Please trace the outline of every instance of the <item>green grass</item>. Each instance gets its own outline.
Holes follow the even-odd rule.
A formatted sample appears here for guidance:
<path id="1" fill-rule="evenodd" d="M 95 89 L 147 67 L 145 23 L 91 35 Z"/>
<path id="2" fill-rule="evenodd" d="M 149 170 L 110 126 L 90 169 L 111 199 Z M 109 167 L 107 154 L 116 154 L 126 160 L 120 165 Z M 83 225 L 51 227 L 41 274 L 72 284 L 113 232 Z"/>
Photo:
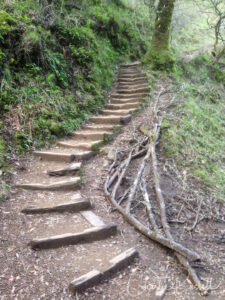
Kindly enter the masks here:
<path id="1" fill-rule="evenodd" d="M 168 113 L 164 120 L 162 128 L 162 147 L 167 156 L 176 160 L 179 165 L 197 178 L 203 183 L 212 189 L 216 196 L 222 199 L 225 195 L 225 174 L 224 161 L 225 157 L 224 153 L 225 145 L 225 101 L 224 97 L 225 91 L 225 75 L 205 57 L 201 56 L 188 65 L 181 62 L 178 66 L 177 72 L 173 88 L 177 89 L 176 96 L 177 106 Z"/>

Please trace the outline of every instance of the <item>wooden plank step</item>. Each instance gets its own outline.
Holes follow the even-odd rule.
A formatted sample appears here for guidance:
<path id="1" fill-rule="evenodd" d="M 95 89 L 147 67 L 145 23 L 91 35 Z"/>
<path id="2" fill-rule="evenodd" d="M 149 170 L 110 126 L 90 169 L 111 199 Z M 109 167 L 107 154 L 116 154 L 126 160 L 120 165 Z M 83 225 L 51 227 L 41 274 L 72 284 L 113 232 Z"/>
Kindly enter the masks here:
<path id="1" fill-rule="evenodd" d="M 94 131 L 94 128 L 92 132 L 92 130 L 85 130 L 85 129 L 79 132 L 75 132 L 77 131 L 71 133 L 72 136 L 77 139 L 81 139 L 94 140 L 94 141 L 99 140 L 103 140 L 108 136 L 112 135 L 112 130 L 98 131 L 99 130 Z"/>
<path id="2" fill-rule="evenodd" d="M 122 89 L 125 90 L 125 89 L 129 90 L 133 89 L 131 90 L 142 88 L 148 88 L 149 90 L 149 85 L 146 83 L 142 84 L 138 84 L 134 85 L 135 84 L 130 85 L 124 84 L 119 83 L 117 86 L 118 89 Z"/>
<path id="3" fill-rule="evenodd" d="M 35 239 L 31 241 L 28 245 L 33 249 L 43 249 L 54 248 L 62 246 L 71 245 L 80 243 L 84 243 L 91 242 L 104 239 L 109 237 L 117 233 L 117 226 L 113 224 L 109 224 L 111 225 L 106 225 L 102 226 L 94 227 L 87 229 L 82 232 L 76 233 L 69 233 L 61 235 L 48 237 L 47 238 Z"/>
<path id="4" fill-rule="evenodd" d="M 145 97 L 149 96 L 149 93 L 143 92 L 142 93 L 130 94 L 131 93 L 122 94 L 116 93 L 111 95 L 111 99 L 126 99 L 128 102 L 130 98 L 131 99 L 143 99 Z"/>
<path id="5" fill-rule="evenodd" d="M 140 66 L 142 64 L 138 61 L 134 61 L 136 62 L 125 63 L 120 65 L 120 68 L 128 68 L 138 66 Z"/>
<path id="6" fill-rule="evenodd" d="M 119 255 L 115 257 L 109 261 L 109 267 L 101 271 L 95 270 L 92 271 L 72 281 L 69 286 L 69 290 L 73 293 L 80 292 L 87 288 L 99 283 L 104 280 L 109 278 L 110 277 L 116 272 L 129 265 L 139 255 L 137 250 L 134 248 L 130 248 Z"/>
<path id="7" fill-rule="evenodd" d="M 135 108 L 133 109 L 139 108 L 137 107 L 141 104 L 138 102 L 133 102 L 133 103 L 117 104 L 108 104 L 106 107 L 107 109 L 114 110 L 124 109 L 129 108 L 127 109 Z"/>
<path id="8" fill-rule="evenodd" d="M 150 92 L 150 88 L 148 87 L 143 87 L 145 88 L 141 88 L 133 89 L 134 88 L 128 89 L 117 89 L 117 93 L 120 94 L 133 94 L 146 93 Z"/>
<path id="9" fill-rule="evenodd" d="M 113 124 L 89 124 L 85 125 L 84 129 L 85 129 L 96 132 L 96 131 L 100 132 L 104 130 L 108 131 L 110 131 L 108 130 L 113 131 L 115 127 L 120 127 L 120 125 L 116 125 L 116 126 Z"/>
<path id="10" fill-rule="evenodd" d="M 143 76 L 135 78 L 125 77 L 121 77 L 121 76 L 117 78 L 117 82 L 123 82 L 125 81 L 129 83 L 136 83 L 142 81 L 146 81 L 144 82 L 148 81 L 147 77 Z"/>
<path id="11" fill-rule="evenodd" d="M 102 114 L 107 116 L 108 114 L 109 116 L 112 115 L 116 115 L 120 116 L 123 115 L 127 115 L 133 112 L 136 109 L 125 109 L 127 110 L 122 109 L 114 110 L 105 109 L 101 111 L 101 115 Z"/>
<path id="12" fill-rule="evenodd" d="M 90 201 L 84 200 L 79 200 L 81 201 L 71 202 L 65 202 L 54 206 L 44 207 L 32 207 L 34 206 L 24 208 L 21 212 L 25 214 L 39 214 L 57 212 L 79 212 L 82 210 L 90 209 L 91 205 Z"/>
<path id="13" fill-rule="evenodd" d="M 140 74 L 132 75 L 128 75 L 124 74 L 122 75 L 118 75 L 118 77 L 117 77 L 119 80 L 124 79 L 136 80 L 137 79 L 147 79 L 147 76 L 145 74 L 141 73 Z"/>
<path id="14" fill-rule="evenodd" d="M 75 200 L 77 201 L 82 199 L 82 194 L 81 196 L 80 192 L 78 192 L 74 193 L 71 197 L 71 201 L 72 200 L 76 201 Z"/>
<path id="15" fill-rule="evenodd" d="M 56 143 L 60 146 L 67 148 L 79 149 L 84 150 L 92 150 L 93 148 L 94 147 L 101 144 L 102 142 L 102 140 L 93 141 L 79 142 L 76 140 L 70 139 L 72 140 L 63 141 Z"/>
<path id="16" fill-rule="evenodd" d="M 80 170 L 81 166 L 81 162 L 76 163 L 70 164 L 70 165 L 60 169 L 54 170 L 48 170 L 47 173 L 48 175 L 53 176 L 61 176 L 70 175 L 79 170 Z"/>
<path id="17" fill-rule="evenodd" d="M 13 187 L 29 190 L 36 190 L 49 191 L 68 190 L 72 190 L 77 189 L 80 185 L 81 180 L 80 177 L 75 177 L 68 180 L 63 181 L 49 184 L 38 184 L 34 183 L 26 184 L 18 184 Z"/>
<path id="18" fill-rule="evenodd" d="M 81 214 L 92 226 L 104 226 L 105 224 L 94 212 L 90 210 L 85 210 L 87 211 L 82 211 Z"/>
<path id="19" fill-rule="evenodd" d="M 126 124 L 131 120 L 131 116 L 130 115 L 124 116 L 120 116 L 111 115 L 107 116 L 95 116 L 90 118 L 89 121 L 98 124 L 113 124 L 117 125 L 122 124 Z"/>
<path id="20" fill-rule="evenodd" d="M 122 80 L 117 80 L 117 83 L 120 84 L 125 84 L 131 86 L 129 85 L 140 84 L 147 84 L 149 83 L 147 79 L 140 79 L 134 80 L 124 79 Z"/>
<path id="21" fill-rule="evenodd" d="M 40 151 L 34 151 L 33 153 L 34 155 L 42 158 L 43 159 L 53 161 L 74 162 L 72 161 L 77 160 L 83 160 L 88 159 L 94 155 L 95 154 L 91 151 L 82 151 L 76 152 L 66 153 L 66 151 L 61 151 L 61 152 L 57 149 L 58 150 Z"/>
<path id="22" fill-rule="evenodd" d="M 110 104 L 121 104 L 121 105 L 133 103 L 140 103 L 140 100 L 145 98 L 146 97 L 142 98 L 135 97 L 137 98 L 114 98 L 110 100 Z"/>
<path id="23" fill-rule="evenodd" d="M 118 76 L 129 76 L 133 77 L 135 76 L 144 75 L 143 73 L 136 69 L 132 70 L 121 70 L 118 72 Z"/>

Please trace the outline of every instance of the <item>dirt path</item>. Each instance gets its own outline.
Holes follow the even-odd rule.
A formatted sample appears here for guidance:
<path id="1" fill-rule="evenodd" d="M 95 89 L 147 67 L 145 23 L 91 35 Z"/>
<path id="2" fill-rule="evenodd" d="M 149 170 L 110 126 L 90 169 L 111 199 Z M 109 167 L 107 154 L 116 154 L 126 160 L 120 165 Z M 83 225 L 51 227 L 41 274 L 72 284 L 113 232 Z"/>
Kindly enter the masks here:
<path id="1" fill-rule="evenodd" d="M 137 128 L 141 125 L 151 126 L 153 101 L 136 117 L 130 117 L 130 111 L 139 107 L 139 102 L 147 92 L 145 76 L 137 66 L 131 66 L 120 70 L 117 92 L 112 95 L 110 103 L 100 116 L 91 118 L 92 123 L 87 125 L 82 131 L 75 133 L 73 139 L 66 140 L 60 145 L 67 148 L 57 148 L 36 153 L 44 159 L 29 156 L 23 164 L 25 170 L 17 172 L 13 181 L 17 184 L 33 184 L 20 189 L 11 189 L 11 199 L 3 204 L 0 211 L 1 222 L 0 258 L 1 264 L 0 299 L 27 299 L 31 300 L 46 299 L 96 299 L 154 299 L 155 289 L 168 282 L 169 288 L 165 299 L 203 299 L 189 282 L 182 269 L 169 251 L 144 237 L 127 224 L 105 199 L 103 191 L 103 186 L 115 149 L 122 148 L 126 149 L 139 134 Z M 198 249 L 204 260 L 204 267 L 198 266 L 201 277 L 213 290 L 208 299 L 224 299 L 225 268 L 224 243 L 215 241 L 224 229 L 224 224 L 207 218 L 198 225 L 191 238 L 185 229 L 186 223 L 182 224 L 173 223 L 173 235 L 183 241 L 188 239 L 194 249 Z M 174 219 L 178 216 L 191 224 L 195 216 L 196 206 L 195 201 L 186 203 L 193 195 L 182 194 L 185 201 L 181 198 L 181 189 L 178 170 L 161 156 L 160 163 L 163 190 L 168 201 L 170 217 Z M 96 284 L 80 293 L 71 293 L 68 289 L 70 283 L 75 279 L 93 270 L 105 271 L 110 265 L 110 260 L 130 248 L 136 248 L 140 257 L 125 262 L 125 268 L 111 275 L 109 279 L 101 278 L 101 284 Z M 103 226 L 97 222 L 102 222 L 106 225 L 112 224 L 116 225 L 118 233 L 112 235 L 112 231 L 86 242 L 62 245 L 56 241 L 56 248 L 42 249 L 34 250 L 27 246 L 31 240 L 69 233 L 84 233 L 86 229 Z M 93 142 L 99 144 L 102 139 L 112 134 L 113 126 L 130 121 L 130 123 L 122 128 L 120 134 L 97 155 L 86 161 L 86 157 L 92 156 Z M 33 214 L 20 213 L 25 207 L 44 209 L 58 209 L 63 202 L 65 205 L 60 212 L 53 212 Z M 92 216 L 87 220 L 76 203 L 86 201 L 93 205 L 85 210 L 93 213 L 101 219 L 96 219 Z M 61 170 L 72 165 L 72 170 L 66 171 L 66 175 L 54 177 L 48 175 L 46 171 Z M 73 158 L 84 158 L 82 167 L 68 163 Z M 166 87 L 164 80 L 158 80 L 155 93 Z M 166 105 L 170 99 L 165 95 L 161 105 Z M 219 212 L 223 212 L 223 205 L 216 203 Z M 205 216 L 211 216 L 205 204 Z"/>

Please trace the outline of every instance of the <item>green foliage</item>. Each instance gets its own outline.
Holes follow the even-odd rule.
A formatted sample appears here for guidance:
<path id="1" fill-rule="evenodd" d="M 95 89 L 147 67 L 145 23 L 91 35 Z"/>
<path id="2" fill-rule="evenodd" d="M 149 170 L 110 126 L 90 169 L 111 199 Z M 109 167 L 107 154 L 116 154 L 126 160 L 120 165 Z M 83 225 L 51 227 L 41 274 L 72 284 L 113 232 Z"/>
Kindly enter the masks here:
<path id="1" fill-rule="evenodd" d="M 225 176 L 223 165 L 225 144 L 224 140 L 225 132 L 224 124 L 225 124 L 224 96 L 225 88 L 225 81 L 218 78 L 212 70 L 219 68 L 211 63 L 207 57 L 203 56 L 198 56 L 190 65 L 182 62 L 178 63 L 175 86 L 178 91 L 176 97 L 179 104 L 171 112 L 164 120 L 162 127 L 162 147 L 169 158 L 175 158 L 178 163 L 190 173 L 197 177 L 210 187 L 219 197 L 223 198 L 225 192 L 224 188 Z M 220 71 L 220 75 L 224 78 L 224 72 Z"/>
<path id="2" fill-rule="evenodd" d="M 172 54 L 172 51 L 170 50 L 165 50 L 158 48 L 161 50 L 155 49 L 150 49 L 150 50 L 145 56 L 143 60 L 143 61 L 145 64 L 149 64 L 151 65 L 153 70 L 157 70 L 166 71 L 170 72 L 175 70 L 175 60 Z"/>
<path id="3" fill-rule="evenodd" d="M 42 6 L 39 5 L 39 1 L 30 0 L 18 1 L 13 0 L 5 2 L 0 0 L 0 117 L 4 122 L 3 130 L 4 148 L 0 140 L 0 149 L 4 154 L 4 162 L 7 157 L 7 152 L 23 153 L 28 150 L 47 145 L 53 140 L 78 128 L 89 118 L 90 114 L 98 113 L 106 101 L 106 93 L 112 82 L 118 63 L 134 58 L 138 59 L 146 49 L 146 38 L 149 34 L 148 27 L 143 25 L 150 22 L 143 15 L 143 9 L 134 14 L 128 6 L 123 4 L 123 0 L 111 1 L 103 0 L 99 1 L 89 0 L 75 1 L 76 3 L 65 1 L 59 4 L 56 0 L 49 8 L 47 1 L 42 1 Z M 46 16 L 46 7 L 48 7 L 48 15 Z M 6 130 L 8 126 L 11 130 Z"/>
<path id="4" fill-rule="evenodd" d="M 12 15 L 8 13 L 3 10 L 0 10 L 0 39 L 3 39 L 3 36 L 9 33 L 12 27 L 12 25 L 14 25 L 16 24 L 16 20 Z"/>

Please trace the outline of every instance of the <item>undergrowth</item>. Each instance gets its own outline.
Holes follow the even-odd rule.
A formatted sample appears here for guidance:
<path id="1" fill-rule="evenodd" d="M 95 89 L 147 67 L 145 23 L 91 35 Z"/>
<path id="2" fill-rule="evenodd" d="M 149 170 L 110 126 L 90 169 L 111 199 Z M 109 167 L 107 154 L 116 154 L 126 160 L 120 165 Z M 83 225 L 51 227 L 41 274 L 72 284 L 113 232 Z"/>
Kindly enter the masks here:
<path id="1" fill-rule="evenodd" d="M 146 51 L 149 34 L 148 26 L 144 26 L 143 15 L 138 11 L 134 14 L 132 8 L 125 2 L 121 0 L 113 1 L 104 0 L 56 1 L 14 1 L 0 1 L 0 125 L 0 164 L 1 174 L 6 171 L 6 162 L 10 162 L 17 154 L 49 144 L 52 140 L 80 127 L 83 122 L 89 118 L 90 114 L 97 113 L 106 101 L 106 94 L 112 82 L 118 63 L 133 59 L 137 60 Z"/>
<path id="2" fill-rule="evenodd" d="M 167 156 L 176 160 L 179 165 L 211 189 L 217 197 L 223 199 L 225 195 L 224 183 L 225 183 L 224 153 L 225 145 L 225 103 L 224 99 L 225 89 L 225 73 L 216 65 L 211 62 L 208 57 L 201 55 L 188 64 L 182 61 L 178 62 L 177 71 L 172 89 L 175 89 L 176 108 L 170 110 L 164 120 L 162 127 L 162 147 Z"/>

